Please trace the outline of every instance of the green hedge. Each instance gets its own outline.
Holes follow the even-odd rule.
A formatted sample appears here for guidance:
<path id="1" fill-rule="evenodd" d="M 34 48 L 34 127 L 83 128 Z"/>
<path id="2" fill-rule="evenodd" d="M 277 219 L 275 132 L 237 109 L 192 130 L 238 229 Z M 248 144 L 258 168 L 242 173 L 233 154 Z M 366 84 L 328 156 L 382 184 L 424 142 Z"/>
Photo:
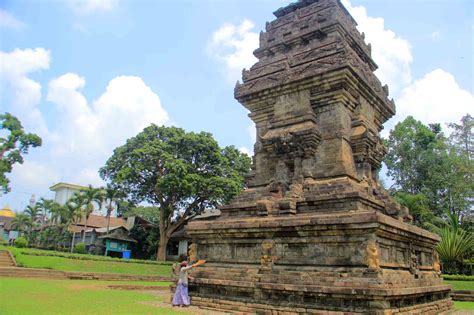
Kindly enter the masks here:
<path id="1" fill-rule="evenodd" d="M 443 279 L 446 280 L 466 281 L 474 281 L 474 276 L 464 275 L 443 275 Z"/>
<path id="2" fill-rule="evenodd" d="M 34 249 L 6 247 L 7 246 L 0 246 L 2 248 L 10 250 L 14 256 L 20 255 L 43 256 L 61 257 L 63 258 L 83 260 L 102 261 L 111 261 L 125 263 L 134 263 L 154 265 L 168 265 L 170 266 L 174 263 L 170 262 L 161 262 L 148 260 L 130 259 L 113 258 L 113 257 L 93 255 L 62 252 L 55 251 Z"/>

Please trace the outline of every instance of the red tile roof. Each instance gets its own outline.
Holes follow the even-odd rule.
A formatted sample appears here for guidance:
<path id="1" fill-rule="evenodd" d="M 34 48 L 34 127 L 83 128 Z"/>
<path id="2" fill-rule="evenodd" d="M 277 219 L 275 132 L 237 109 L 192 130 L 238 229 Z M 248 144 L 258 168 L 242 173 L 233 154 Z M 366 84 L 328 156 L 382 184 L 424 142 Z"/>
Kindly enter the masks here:
<path id="1" fill-rule="evenodd" d="M 106 216 L 103 216 L 91 214 L 88 219 L 87 221 L 87 225 L 88 229 L 91 228 L 100 228 L 107 227 L 107 220 L 108 220 Z M 119 218 L 111 217 L 110 220 L 110 227 L 116 227 L 121 226 L 125 227 L 126 225 L 127 220 L 123 218 Z M 80 221 L 80 222 L 74 225 L 72 225 L 67 229 L 73 232 L 79 232 L 83 230 L 86 221 L 84 215 Z"/>

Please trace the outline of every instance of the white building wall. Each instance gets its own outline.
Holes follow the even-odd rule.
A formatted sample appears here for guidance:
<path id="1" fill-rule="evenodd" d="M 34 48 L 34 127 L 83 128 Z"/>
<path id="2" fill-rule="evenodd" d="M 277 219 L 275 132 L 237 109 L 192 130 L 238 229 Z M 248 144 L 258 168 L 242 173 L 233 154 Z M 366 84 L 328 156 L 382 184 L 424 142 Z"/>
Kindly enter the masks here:
<path id="1" fill-rule="evenodd" d="M 78 189 L 74 189 L 66 187 L 62 187 L 55 191 L 55 196 L 54 200 L 61 205 L 64 205 L 75 193 L 79 191 Z"/>

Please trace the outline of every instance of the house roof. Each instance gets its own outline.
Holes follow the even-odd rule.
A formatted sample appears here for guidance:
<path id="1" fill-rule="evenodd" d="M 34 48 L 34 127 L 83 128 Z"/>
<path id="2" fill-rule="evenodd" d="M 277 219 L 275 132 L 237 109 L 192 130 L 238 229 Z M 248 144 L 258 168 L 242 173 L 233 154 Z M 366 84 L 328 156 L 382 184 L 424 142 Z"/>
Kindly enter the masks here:
<path id="1" fill-rule="evenodd" d="M 87 232 L 91 231 L 94 229 L 99 229 L 104 228 L 106 232 L 107 222 L 107 217 L 98 215 L 91 214 L 87 222 Z M 83 231 L 85 226 L 85 216 L 83 216 L 80 221 L 76 224 L 71 225 L 67 228 L 71 232 L 79 233 Z M 110 217 L 110 227 L 126 227 L 127 220 L 120 218 Z"/>
<path id="2" fill-rule="evenodd" d="M 218 209 L 205 209 L 202 213 L 198 215 L 191 219 L 191 221 L 196 220 L 211 220 L 215 219 L 221 215 L 221 211 Z M 190 236 L 187 231 L 187 225 L 185 225 L 180 228 L 171 234 L 171 238 L 176 240 L 179 239 L 190 239 Z"/>
<path id="3" fill-rule="evenodd" d="M 86 231 L 86 233 L 92 232 L 94 231 L 99 234 L 102 234 L 107 232 L 107 227 L 102 227 L 104 228 L 88 228 Z M 83 231 L 85 227 L 81 226 L 71 226 L 67 229 L 71 232 L 74 232 L 78 233 Z M 110 226 L 109 229 L 109 233 L 118 228 L 124 228 L 128 230 L 127 227 L 119 226 L 114 226 L 116 227 Z"/>
<path id="4" fill-rule="evenodd" d="M 102 216 L 93 214 L 91 214 L 88 219 L 87 222 L 87 226 L 91 228 L 98 228 L 107 227 L 107 223 L 108 219 L 106 216 Z M 125 228 L 127 220 L 123 218 L 110 217 L 110 225 L 108 226 L 124 226 Z M 86 222 L 86 219 L 84 215 L 76 225 L 79 226 L 84 226 Z"/>
<path id="5" fill-rule="evenodd" d="M 82 186 L 74 184 L 67 183 L 61 182 L 58 183 L 50 187 L 50 190 L 53 191 L 59 190 L 61 188 L 67 188 L 79 190 L 83 190 L 89 188 L 85 186 Z"/>
<path id="6" fill-rule="evenodd" d="M 190 236 L 187 231 L 187 225 L 183 226 L 171 234 L 171 238 L 176 240 L 177 239 L 190 239 Z"/>
<path id="7" fill-rule="evenodd" d="M 150 228 L 155 225 L 155 224 L 143 218 L 138 216 L 133 215 L 131 216 L 124 217 L 128 220 L 127 221 L 131 219 L 134 221 L 132 221 L 134 225 L 138 225 L 142 226 L 146 228 Z"/>
<path id="8" fill-rule="evenodd" d="M 100 239 L 110 239 L 136 243 L 137 241 L 134 239 L 128 236 L 128 230 L 123 227 L 118 227 L 120 228 L 116 228 L 112 233 L 98 237 Z"/>
<path id="9" fill-rule="evenodd" d="M 107 231 L 107 227 L 102 227 L 104 228 L 98 228 L 92 229 L 89 231 L 95 230 L 97 234 L 98 233 L 106 233 Z M 118 226 L 112 227 L 113 226 L 109 227 L 109 233 L 110 233 L 115 230 L 119 228 L 121 228 L 124 226 Z"/>
<path id="10" fill-rule="evenodd" d="M 84 227 L 82 226 L 71 225 L 68 227 L 68 231 L 74 233 L 79 233 L 83 231 L 84 229 Z"/>

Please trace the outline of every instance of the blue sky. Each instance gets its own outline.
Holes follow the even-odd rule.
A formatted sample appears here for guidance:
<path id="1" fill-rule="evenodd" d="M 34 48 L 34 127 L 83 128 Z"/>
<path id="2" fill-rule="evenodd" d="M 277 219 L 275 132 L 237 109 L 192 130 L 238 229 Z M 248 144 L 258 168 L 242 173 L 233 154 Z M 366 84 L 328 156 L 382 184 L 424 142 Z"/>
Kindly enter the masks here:
<path id="1" fill-rule="evenodd" d="M 11 176 L 12 192 L 0 197 L 0 206 L 8 203 L 18 212 L 25 207 L 31 195 L 53 197 L 48 187 L 58 181 L 66 181 L 71 183 L 101 185 L 96 169 L 102 166 L 113 150 L 150 123 L 177 125 L 187 130 L 211 132 L 221 145 L 233 145 L 251 153 L 253 144 L 253 128 L 245 109 L 233 99 L 233 89 L 243 67 L 249 68 L 255 61 L 251 53 L 258 46 L 258 34 L 273 17 L 272 12 L 291 1 L 232 0 L 197 1 L 105 0 L 21 1 L 0 0 L 0 110 L 10 112 L 20 118 L 27 131 L 38 133 L 44 139 L 44 145 L 28 154 L 23 165 L 16 165 Z M 373 48 L 373 57 L 379 65 L 378 76 L 388 86 L 397 106 L 397 115 L 386 124 L 385 134 L 397 122 L 412 114 L 424 123 L 457 121 L 466 113 L 474 114 L 473 44 L 474 30 L 473 6 L 471 1 L 343 0 Z"/>

